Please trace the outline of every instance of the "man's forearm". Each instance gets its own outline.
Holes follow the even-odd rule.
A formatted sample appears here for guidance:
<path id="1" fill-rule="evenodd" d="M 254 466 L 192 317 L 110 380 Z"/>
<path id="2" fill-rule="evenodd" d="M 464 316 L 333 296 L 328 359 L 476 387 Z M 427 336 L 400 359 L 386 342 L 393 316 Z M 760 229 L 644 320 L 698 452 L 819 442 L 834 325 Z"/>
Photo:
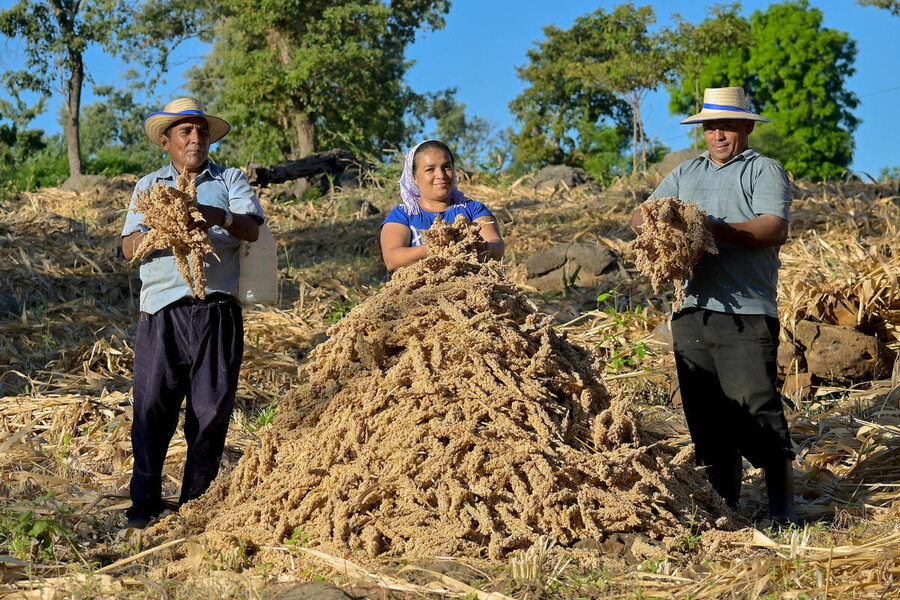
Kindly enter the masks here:
<path id="1" fill-rule="evenodd" d="M 137 250 L 140 246 L 146 236 L 146 232 L 135 232 L 122 238 L 122 248 L 124 257 L 128 260 L 132 260 Z"/>
<path id="2" fill-rule="evenodd" d="M 232 223 L 226 230 L 237 238 L 253 243 L 258 240 L 259 232 L 259 224 L 255 217 L 250 215 L 240 215 L 234 214 Z"/>
<path id="3" fill-rule="evenodd" d="M 729 223 L 719 220 L 709 220 L 709 226 L 716 241 L 739 244 L 744 246 L 762 248 L 782 245 L 786 242 L 789 230 L 789 222 L 775 215 L 767 214 L 745 222 L 737 223 Z"/>

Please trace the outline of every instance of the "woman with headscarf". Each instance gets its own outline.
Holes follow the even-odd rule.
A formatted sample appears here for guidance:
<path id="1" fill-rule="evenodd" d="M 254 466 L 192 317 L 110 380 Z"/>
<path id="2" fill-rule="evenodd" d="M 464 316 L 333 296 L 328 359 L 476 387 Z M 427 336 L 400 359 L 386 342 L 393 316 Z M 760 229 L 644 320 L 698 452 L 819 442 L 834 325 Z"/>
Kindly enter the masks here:
<path id="1" fill-rule="evenodd" d="M 437 140 L 430 140 L 418 144 L 407 154 L 400 182 L 402 203 L 393 209 L 383 223 L 380 238 L 383 258 L 388 271 L 412 264 L 427 255 L 427 248 L 423 243 L 421 232 L 430 228 L 439 214 L 445 222 L 453 223 L 458 215 L 462 215 L 472 222 L 484 222 L 479 234 L 487 241 L 488 256 L 498 260 L 502 258 L 505 248 L 496 219 L 482 203 L 466 198 L 457 187 L 453 153 L 447 145 Z"/>

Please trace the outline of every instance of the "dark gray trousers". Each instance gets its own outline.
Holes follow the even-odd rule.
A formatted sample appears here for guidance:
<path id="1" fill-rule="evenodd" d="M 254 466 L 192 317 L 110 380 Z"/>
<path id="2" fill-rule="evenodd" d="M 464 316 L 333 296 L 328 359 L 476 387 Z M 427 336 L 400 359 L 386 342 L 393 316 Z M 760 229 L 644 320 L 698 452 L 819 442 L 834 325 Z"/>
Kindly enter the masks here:
<path id="1" fill-rule="evenodd" d="M 243 324 L 240 304 L 230 296 L 215 293 L 204 301 L 184 300 L 173 303 L 154 314 L 141 313 L 137 331 L 134 366 L 134 415 L 131 435 L 134 461 L 130 490 L 132 505 L 126 512 L 127 518 L 140 517 L 152 518 L 162 512 L 162 470 L 169 444 L 176 429 L 182 401 L 186 398 L 185 435 L 188 448 L 179 503 L 201 496 L 217 474 L 235 398 L 243 350 Z"/>
<path id="2" fill-rule="evenodd" d="M 764 315 L 735 315 L 694 308 L 678 312 L 671 321 L 677 372 L 685 415 L 696 452 L 697 463 L 701 465 L 725 465 L 743 455 L 758 469 L 794 456 L 776 377 L 779 324 L 777 319 Z"/>

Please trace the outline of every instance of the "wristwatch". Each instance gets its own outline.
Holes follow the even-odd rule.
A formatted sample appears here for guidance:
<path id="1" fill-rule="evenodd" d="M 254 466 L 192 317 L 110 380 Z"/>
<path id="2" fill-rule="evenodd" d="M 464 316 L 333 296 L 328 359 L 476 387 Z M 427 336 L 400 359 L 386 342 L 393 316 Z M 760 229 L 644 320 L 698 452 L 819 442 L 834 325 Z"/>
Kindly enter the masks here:
<path id="1" fill-rule="evenodd" d="M 225 210 L 225 214 L 222 226 L 223 228 L 228 229 L 232 223 L 234 218 L 233 214 L 229 211 Z"/>

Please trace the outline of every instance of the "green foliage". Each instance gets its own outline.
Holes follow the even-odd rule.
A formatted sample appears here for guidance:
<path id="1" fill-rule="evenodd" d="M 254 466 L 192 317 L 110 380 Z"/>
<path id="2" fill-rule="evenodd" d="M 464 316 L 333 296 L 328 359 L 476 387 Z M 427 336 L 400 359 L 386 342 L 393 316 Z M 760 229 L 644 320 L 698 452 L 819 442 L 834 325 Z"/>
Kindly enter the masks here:
<path id="1" fill-rule="evenodd" d="M 603 184 L 608 184 L 627 173 L 628 169 L 626 153 L 628 145 L 628 139 L 627 134 L 622 127 L 605 125 L 600 125 L 592 131 L 585 132 L 585 144 L 583 164 L 583 168 L 597 180 Z"/>
<path id="2" fill-rule="evenodd" d="M 562 163 L 578 166 L 595 151 L 596 131 L 603 128 L 627 128 L 631 115 L 629 106 L 599 81 L 587 79 L 573 69 L 573 65 L 608 60 L 614 55 L 614 49 L 609 48 L 601 25 L 611 18 L 601 8 L 593 13 L 577 18 L 571 29 L 563 30 L 551 25 L 543 29 L 546 40 L 540 43 L 539 48 L 528 51 L 529 65 L 517 68 L 518 77 L 526 83 L 526 89 L 510 103 L 510 110 L 520 124 L 519 130 L 511 135 L 510 144 L 514 149 L 514 168 L 521 171 L 538 168 L 547 164 Z"/>
<path id="3" fill-rule="evenodd" d="M 305 547 L 309 541 L 309 536 L 298 527 L 295 527 L 289 539 L 285 541 L 286 546 L 292 549 Z"/>
<path id="4" fill-rule="evenodd" d="M 684 21 L 680 15 L 672 15 L 677 24 L 669 46 L 673 49 L 676 67 L 675 75 L 677 84 L 670 88 L 670 108 L 673 113 L 694 114 L 702 109 L 703 91 L 705 87 L 720 87 L 716 85 L 702 85 L 708 62 L 725 60 L 749 45 L 750 39 L 750 24 L 739 15 L 740 3 L 717 5 L 708 10 L 710 16 L 698 25 Z M 695 127 L 695 147 L 703 147 L 702 128 Z M 722 39 L 729 40 L 729 44 L 723 44 Z"/>
<path id="5" fill-rule="evenodd" d="M 859 123 L 851 112 L 858 104 L 858 99 L 844 84 L 855 71 L 856 44 L 845 33 L 822 27 L 823 16 L 819 9 L 809 8 L 807 0 L 798 0 L 771 5 L 764 11 L 755 11 L 749 21 L 749 44 L 732 43 L 726 51 L 708 55 L 699 74 L 699 85 L 683 70 L 679 72 L 681 84 L 673 90 L 670 106 L 675 113 L 692 114 L 696 110 L 696 89 L 734 85 L 744 86 L 753 108 L 771 119 L 772 123 L 759 125 L 750 139 L 751 146 L 765 151 L 798 177 L 821 178 L 840 176 L 851 162 L 854 144 L 852 134 Z M 735 33 L 733 39 L 741 40 L 742 30 L 733 11 L 724 10 L 701 26 L 715 34 L 719 28 L 727 27 Z M 760 136 L 764 129 L 774 130 Z M 703 46 L 692 41 L 695 49 Z"/>
<path id="6" fill-rule="evenodd" d="M 890 11 L 891 14 L 895 16 L 900 16 L 900 0 L 857 0 L 857 4 L 864 6 L 873 6 Z"/>
<path id="7" fill-rule="evenodd" d="M 575 75 L 587 81 L 596 81 L 626 100 L 631 107 L 633 151 L 632 171 L 638 171 L 638 151 L 640 147 L 640 166 L 645 171 L 647 166 L 646 143 L 640 111 L 641 104 L 648 93 L 667 81 L 673 68 L 672 55 L 667 46 L 670 36 L 666 29 L 650 33 L 649 26 L 655 24 L 655 15 L 652 6 L 634 7 L 629 1 L 615 7 L 607 19 L 599 19 L 598 25 L 603 42 L 604 56 L 590 61 L 573 63 L 570 68 Z M 602 14 L 601 8 L 594 14 Z"/>
<path id="8" fill-rule="evenodd" d="M 267 405 L 267 406 L 257 411 L 255 420 L 257 427 L 262 427 L 271 423 L 277 414 L 277 408 L 272 405 Z"/>
<path id="9" fill-rule="evenodd" d="M 124 173 L 141 174 L 157 169 L 164 162 L 163 151 L 148 139 L 142 125 L 144 116 L 156 109 L 150 103 L 138 103 L 133 99 L 137 86 L 133 83 L 128 90 L 118 90 L 108 86 L 97 86 L 93 92 L 102 99 L 84 107 L 81 119 L 82 145 L 83 155 L 87 158 L 86 171 L 110 177 Z"/>
<path id="10" fill-rule="evenodd" d="M 891 167 L 883 167 L 879 174 L 878 181 L 886 183 L 892 180 L 900 180 L 900 166 L 893 166 Z"/>
<path id="11" fill-rule="evenodd" d="M 33 151 L 19 162 L 0 163 L 0 188 L 11 191 L 25 191 L 43 187 L 50 187 L 57 186 L 68 177 L 69 169 L 64 139 L 59 135 L 51 137 L 44 136 L 41 140 L 42 148 Z"/>
<path id="12" fill-rule="evenodd" d="M 693 494 L 691 494 L 691 514 L 688 523 L 689 527 L 687 533 L 676 541 L 677 546 L 684 552 L 691 552 L 695 551 L 699 548 L 702 538 L 699 526 L 701 525 L 697 519 L 698 507 L 694 500 Z"/>
<path id="13" fill-rule="evenodd" d="M 436 120 L 437 129 L 428 137 L 443 141 L 452 149 L 457 159 L 470 169 L 477 167 L 490 169 L 494 168 L 490 161 L 491 157 L 503 152 L 501 141 L 494 133 L 494 127 L 486 120 L 477 116 L 466 115 L 466 104 L 456 101 L 456 88 L 450 88 L 434 94 L 428 95 L 422 110 L 425 117 Z"/>
<path id="14" fill-rule="evenodd" d="M 328 313 L 325 320 L 330 323 L 335 323 L 345 316 L 347 314 L 359 303 L 359 299 L 355 298 L 351 293 L 350 297 L 342 298 L 329 302 Z"/>
<path id="15" fill-rule="evenodd" d="M 29 123 L 43 111 L 45 103 L 42 98 L 35 106 L 30 107 L 16 95 L 14 99 L 14 103 L 0 98 L 0 121 L 10 121 L 6 123 L 0 123 L 0 164 L 8 165 L 21 162 L 34 153 L 42 149 L 46 146 L 43 140 L 43 130 L 28 129 Z"/>
<path id="16" fill-rule="evenodd" d="M 669 38 L 665 29 L 652 33 L 649 28 L 656 22 L 652 6 L 635 7 L 631 2 L 625 2 L 608 13 L 601 8 L 577 19 L 570 29 L 564 30 L 551 26 L 543 29 L 547 38 L 537 50 L 528 51 L 530 65 L 518 69 L 519 77 L 529 85 L 509 106 L 522 127 L 512 138 L 516 167 L 521 170 L 532 169 L 552 163 L 562 163 L 583 166 L 602 179 L 607 179 L 625 170 L 625 163 L 620 159 L 626 143 L 614 138 L 624 138 L 630 128 L 632 139 L 632 170 L 637 170 L 639 162 L 646 169 L 647 149 L 640 112 L 645 95 L 665 82 L 672 67 L 668 46 Z"/>
<path id="17" fill-rule="evenodd" d="M 226 0 L 216 5 L 221 24 L 213 50 L 205 64 L 189 73 L 192 91 L 236 127 L 234 132 L 222 143 L 222 152 L 235 162 L 254 161 L 268 163 L 303 157 L 338 139 L 367 150 L 407 145 L 410 132 L 403 118 L 419 98 L 402 82 L 409 64 L 403 55 L 420 27 L 435 29 L 443 26 L 442 16 L 449 8 L 449 0 L 396 0 L 388 4 L 375 0 L 337 0 L 325 3 L 312 0 L 271 0 L 261 3 L 249 0 Z"/>
<path id="18" fill-rule="evenodd" d="M 40 497 L 3 510 L 0 514 L 0 552 L 28 561 L 46 561 L 55 562 L 57 558 L 55 546 L 58 542 L 64 542 L 78 554 L 78 548 L 72 537 L 72 530 L 63 522 L 70 511 L 67 505 L 54 506 L 52 494 L 47 494 Z"/>
<path id="19" fill-rule="evenodd" d="M 66 113 L 65 129 L 70 173 L 77 176 L 82 170 L 79 115 L 82 87 L 89 74 L 84 61 L 85 51 L 94 46 L 112 54 L 122 53 L 134 60 L 154 68 L 143 83 L 148 84 L 156 81 L 155 75 L 165 71 L 169 51 L 200 22 L 191 15 L 203 15 L 197 7 L 182 0 L 148 0 L 145 4 L 122 0 L 20 0 L 14 6 L 0 12 L 0 35 L 21 41 L 25 69 L 5 71 L 2 76 L 3 83 L 14 95 L 23 90 L 35 92 L 45 97 L 56 91 L 50 84 L 61 79 Z"/>
<path id="20" fill-rule="evenodd" d="M 608 317 L 608 325 L 604 328 L 604 332 L 600 342 L 596 345 L 595 350 L 605 360 L 607 370 L 614 372 L 637 369 L 641 367 L 648 349 L 645 343 L 641 341 L 630 341 L 628 333 L 635 322 L 640 323 L 646 322 L 643 309 L 639 306 L 632 309 L 627 308 L 623 311 L 619 311 L 619 302 L 623 295 L 613 289 L 606 293 L 600 294 L 597 298 L 598 305 Z"/>
<path id="21" fill-rule="evenodd" d="M 755 96 L 760 105 L 769 108 L 774 128 L 787 138 L 799 143 L 800 147 L 789 156 L 781 157 L 784 167 L 801 177 L 820 178 L 839 176 L 851 162 L 853 147 L 852 132 L 859 123 L 850 111 L 858 105 L 857 97 L 845 87 L 845 80 L 856 71 L 852 66 L 856 55 L 856 44 L 845 33 L 823 28 L 821 10 L 808 8 L 806 0 L 773 5 L 764 12 L 756 11 L 751 18 L 751 27 L 756 43 L 756 48 L 747 66 L 755 76 L 753 83 Z"/>
<path id="22" fill-rule="evenodd" d="M 0 184 L 4 190 L 11 191 L 33 189 L 36 179 L 51 180 L 53 186 L 58 182 L 54 176 L 46 177 L 42 174 L 44 170 L 55 173 L 56 167 L 46 165 L 46 158 L 53 156 L 53 148 L 46 152 L 53 140 L 46 139 L 42 130 L 30 129 L 28 125 L 35 117 L 43 111 L 44 101 L 40 100 L 35 106 L 29 108 L 16 94 L 14 103 L 0 98 Z M 62 179 L 67 175 L 67 168 L 63 165 Z M 36 164 L 40 164 L 40 172 L 35 174 Z M 49 163 L 55 161 L 51 157 Z"/>

